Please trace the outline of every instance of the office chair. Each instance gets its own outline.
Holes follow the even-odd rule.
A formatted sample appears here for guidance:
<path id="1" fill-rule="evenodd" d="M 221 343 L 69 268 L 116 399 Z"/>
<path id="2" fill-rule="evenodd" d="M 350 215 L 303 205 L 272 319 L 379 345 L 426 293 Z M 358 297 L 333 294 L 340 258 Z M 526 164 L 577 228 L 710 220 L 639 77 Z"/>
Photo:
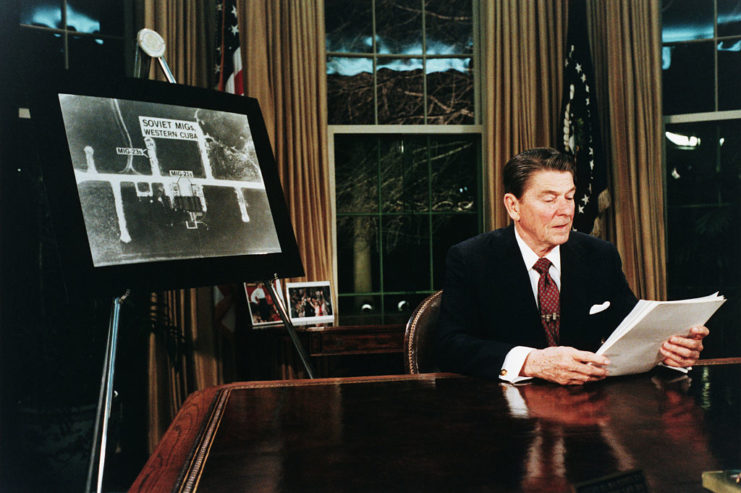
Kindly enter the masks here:
<path id="1" fill-rule="evenodd" d="M 423 300 L 412 313 L 406 326 L 404 338 L 404 353 L 405 358 L 404 365 L 406 373 L 412 374 L 427 373 L 439 371 L 435 359 L 435 334 L 439 314 L 442 291 L 437 291 Z"/>

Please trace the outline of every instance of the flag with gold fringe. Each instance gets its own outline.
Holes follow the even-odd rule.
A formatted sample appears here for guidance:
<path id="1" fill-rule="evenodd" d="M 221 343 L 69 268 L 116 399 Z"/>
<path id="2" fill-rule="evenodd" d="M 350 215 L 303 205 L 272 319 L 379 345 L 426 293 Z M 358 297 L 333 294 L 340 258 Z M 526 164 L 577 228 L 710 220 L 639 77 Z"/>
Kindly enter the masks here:
<path id="1" fill-rule="evenodd" d="M 564 72 L 564 90 L 562 100 L 561 120 L 563 124 L 562 140 L 559 145 L 560 150 L 574 154 L 576 165 L 576 185 L 574 230 L 599 235 L 603 229 L 600 215 L 610 204 L 610 198 L 607 186 L 607 169 L 606 162 L 602 149 L 594 86 L 594 75 L 587 34 L 586 5 L 585 0 L 572 0 L 569 4 L 569 19 Z"/>

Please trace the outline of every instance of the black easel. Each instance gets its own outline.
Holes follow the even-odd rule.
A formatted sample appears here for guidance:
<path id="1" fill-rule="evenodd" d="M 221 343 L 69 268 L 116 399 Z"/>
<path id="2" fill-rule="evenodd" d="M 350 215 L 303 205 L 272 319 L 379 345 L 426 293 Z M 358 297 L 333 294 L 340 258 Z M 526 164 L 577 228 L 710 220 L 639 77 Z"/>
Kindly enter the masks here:
<path id="1" fill-rule="evenodd" d="M 109 324 L 108 337 L 95 424 L 93 442 L 90 459 L 86 488 L 86 493 L 91 492 L 93 477 L 96 467 L 96 455 L 97 457 L 97 473 L 96 492 L 101 493 L 102 491 L 108 429 L 112 405 L 115 362 L 120 312 L 121 306 L 130 294 L 128 290 L 122 295 L 113 300 Z M 149 29 L 141 29 L 137 35 L 137 47 L 135 57 L 134 75 L 139 78 L 144 60 L 140 55 L 140 51 L 147 55 L 151 65 L 151 58 L 157 60 L 165 76 L 170 83 L 177 83 L 164 57 L 165 43 L 159 34 Z M 309 378 L 314 379 L 314 372 L 307 355 L 291 321 L 285 306 L 277 294 L 271 281 L 266 281 L 265 285 L 276 303 L 276 307 Z M 277 273 L 273 279 L 278 280 Z"/>

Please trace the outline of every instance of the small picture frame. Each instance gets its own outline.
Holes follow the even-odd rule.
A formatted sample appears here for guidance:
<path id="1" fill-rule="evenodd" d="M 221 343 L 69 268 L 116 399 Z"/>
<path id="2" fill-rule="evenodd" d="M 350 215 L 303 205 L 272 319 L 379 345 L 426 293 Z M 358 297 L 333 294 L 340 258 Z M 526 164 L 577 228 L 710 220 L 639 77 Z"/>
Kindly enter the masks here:
<path id="1" fill-rule="evenodd" d="M 330 281 L 317 281 L 313 282 L 308 282 L 286 283 L 286 298 L 288 301 L 288 309 L 291 322 L 295 325 L 299 325 L 330 324 L 334 322 L 334 310 L 332 304 L 330 285 Z"/>
<path id="2" fill-rule="evenodd" d="M 275 301 L 270 294 L 269 290 L 265 287 L 262 281 L 257 283 L 244 283 L 245 294 L 253 328 L 261 328 L 280 325 L 283 323 L 280 317 Z M 280 280 L 273 281 L 274 289 L 278 296 L 282 298 L 282 293 Z"/>

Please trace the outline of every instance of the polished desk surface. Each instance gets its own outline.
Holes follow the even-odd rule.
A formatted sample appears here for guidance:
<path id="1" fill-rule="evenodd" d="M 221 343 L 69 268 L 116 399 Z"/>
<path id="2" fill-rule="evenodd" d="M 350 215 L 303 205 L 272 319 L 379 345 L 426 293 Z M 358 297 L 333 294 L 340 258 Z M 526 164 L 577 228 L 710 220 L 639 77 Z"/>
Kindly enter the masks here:
<path id="1" fill-rule="evenodd" d="M 263 382 L 223 385 L 191 395 L 130 491 L 188 491 L 209 492 L 242 491 L 571 491 L 571 486 L 624 471 L 641 470 L 650 492 L 700 492 L 702 471 L 741 467 L 741 364 L 696 366 L 686 379 L 664 370 L 636 376 L 612 378 L 580 388 L 567 388 L 541 382 L 518 386 L 448 374 Z"/>

